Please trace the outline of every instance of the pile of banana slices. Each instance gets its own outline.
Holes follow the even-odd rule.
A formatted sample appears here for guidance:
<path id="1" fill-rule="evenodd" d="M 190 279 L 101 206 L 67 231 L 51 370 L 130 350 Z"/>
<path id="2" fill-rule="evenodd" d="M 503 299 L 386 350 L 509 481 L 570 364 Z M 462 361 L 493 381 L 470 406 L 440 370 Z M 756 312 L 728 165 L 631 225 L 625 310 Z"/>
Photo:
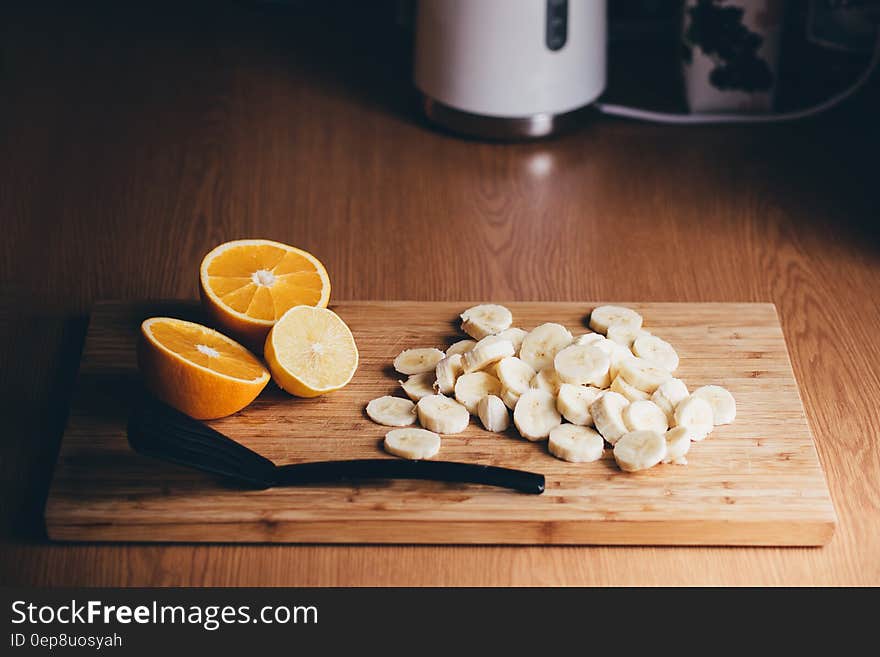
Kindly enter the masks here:
<path id="1" fill-rule="evenodd" d="M 397 428 L 388 432 L 384 444 L 387 452 L 409 459 L 431 458 L 440 451 L 440 434 L 456 434 L 465 431 L 473 414 L 488 432 L 507 432 L 511 419 L 518 433 L 529 441 L 548 441 L 549 453 L 567 462 L 589 462 L 602 458 L 606 442 L 613 447 L 613 456 L 621 469 L 630 472 L 647 469 L 661 463 L 684 464 L 692 442 L 703 441 L 716 425 L 732 423 L 737 408 L 732 394 L 718 385 L 705 385 L 690 393 L 684 382 L 672 375 L 679 365 L 679 356 L 669 343 L 643 329 L 643 317 L 630 308 L 608 305 L 597 307 L 590 313 L 590 332 L 575 336 L 560 323 L 545 323 L 529 331 L 513 327 L 512 312 L 502 305 L 482 304 L 461 313 L 461 329 L 472 338 L 458 341 L 447 349 L 421 348 L 404 350 L 394 361 L 394 368 L 408 378 L 399 382 L 408 398 L 386 396 L 370 401 L 365 410 L 376 423 Z M 423 429 L 411 428 L 418 421 Z"/>

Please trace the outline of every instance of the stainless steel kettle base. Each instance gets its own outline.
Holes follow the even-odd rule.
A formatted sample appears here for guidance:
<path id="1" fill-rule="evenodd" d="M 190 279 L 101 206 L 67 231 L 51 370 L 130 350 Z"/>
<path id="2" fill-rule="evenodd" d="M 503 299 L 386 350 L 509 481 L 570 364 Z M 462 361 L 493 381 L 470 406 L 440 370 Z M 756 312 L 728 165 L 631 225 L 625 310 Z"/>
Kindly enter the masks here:
<path id="1" fill-rule="evenodd" d="M 464 135 L 486 139 L 507 141 L 533 139 L 555 135 L 572 129 L 582 125 L 593 112 L 590 105 L 568 112 L 560 114 L 542 113 L 524 117 L 498 117 L 475 114 L 451 107 L 422 94 L 422 105 L 424 113 L 429 120 L 453 132 Z"/>

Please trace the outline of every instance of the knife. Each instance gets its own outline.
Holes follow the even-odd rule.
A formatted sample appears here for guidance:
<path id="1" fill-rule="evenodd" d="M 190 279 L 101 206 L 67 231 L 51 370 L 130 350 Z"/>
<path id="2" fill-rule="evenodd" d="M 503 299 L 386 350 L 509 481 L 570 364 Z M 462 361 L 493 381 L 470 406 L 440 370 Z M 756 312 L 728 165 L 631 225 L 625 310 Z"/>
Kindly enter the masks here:
<path id="1" fill-rule="evenodd" d="M 467 463 L 426 460 L 368 459 L 310 462 L 277 466 L 268 459 L 201 422 L 190 417 L 152 397 L 145 395 L 130 415 L 127 434 L 130 445 L 139 453 L 225 477 L 246 486 L 258 489 L 283 486 L 384 479 L 414 479 L 481 484 L 506 488 L 530 494 L 542 494 L 546 479 L 541 474 L 500 467 Z"/>

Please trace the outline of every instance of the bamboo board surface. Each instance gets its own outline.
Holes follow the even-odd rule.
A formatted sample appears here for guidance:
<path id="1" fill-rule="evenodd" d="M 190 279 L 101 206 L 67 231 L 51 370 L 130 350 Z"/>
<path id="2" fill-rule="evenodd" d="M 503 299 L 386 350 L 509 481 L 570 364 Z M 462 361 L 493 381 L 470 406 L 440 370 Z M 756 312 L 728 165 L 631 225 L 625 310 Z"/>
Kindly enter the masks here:
<path id="1" fill-rule="evenodd" d="M 46 509 L 47 530 L 52 539 L 75 541 L 580 544 L 731 545 L 820 545 L 829 541 L 837 520 L 806 419 L 773 304 L 682 303 L 628 303 L 645 316 L 645 328 L 675 345 L 682 360 L 677 374 L 692 389 L 712 382 L 727 387 L 737 399 L 738 415 L 734 424 L 717 428 L 708 439 L 691 447 L 687 466 L 663 465 L 635 475 L 619 472 L 608 449 L 600 462 L 569 464 L 550 457 L 545 445 L 483 431 L 474 420 L 466 433 L 444 437 L 439 458 L 533 470 L 545 474 L 548 487 L 543 495 L 531 496 L 489 487 L 418 481 L 373 482 L 253 491 L 237 489 L 214 477 L 138 455 L 128 446 L 125 430 L 130 403 L 139 390 L 134 347 L 140 320 L 160 314 L 200 320 L 195 302 L 136 303 L 98 303 L 93 310 L 72 405 Z M 279 464 L 336 459 L 384 457 L 380 442 L 387 428 L 373 424 L 362 410 L 370 399 L 385 394 L 401 394 L 390 363 L 401 349 L 419 346 L 444 346 L 457 339 L 457 314 L 471 303 L 399 302 L 338 302 L 331 307 L 352 327 L 362 359 L 356 376 L 344 390 L 313 400 L 293 399 L 270 384 L 254 404 L 238 414 L 209 424 Z M 584 331 L 592 303 L 508 303 L 516 325 L 528 329 L 546 321 L 559 321 L 576 333 Z"/>

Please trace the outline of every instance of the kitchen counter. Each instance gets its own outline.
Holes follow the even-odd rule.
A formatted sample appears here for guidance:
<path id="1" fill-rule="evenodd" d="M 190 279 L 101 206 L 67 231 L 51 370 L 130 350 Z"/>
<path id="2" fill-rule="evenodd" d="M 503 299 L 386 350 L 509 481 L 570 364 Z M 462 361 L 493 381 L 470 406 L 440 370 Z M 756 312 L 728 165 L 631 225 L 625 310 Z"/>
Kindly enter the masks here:
<path id="1" fill-rule="evenodd" d="M 415 118 L 403 46 L 357 34 L 324 18 L 314 25 L 291 14 L 269 15 L 246 5 L 164 16 L 157 9 L 148 14 L 54 15 L 42 4 L 15 13 L 4 26 L 0 216 L 4 230 L 0 246 L 0 398 L 6 425 L 0 445 L 0 581 L 8 585 L 638 585 L 649 584 L 880 585 L 880 380 L 880 239 L 878 235 L 877 122 L 880 100 L 876 85 L 846 107 L 816 121 L 786 126 L 671 128 L 597 118 L 572 135 L 546 142 L 508 145 L 461 140 L 427 129 Z M 199 258 L 221 240 L 254 236 L 281 240 L 314 252 L 329 269 L 335 299 L 634 301 L 770 301 L 777 305 L 798 383 L 840 521 L 835 536 L 825 548 L 752 548 L 147 545 L 49 544 L 41 512 L 66 415 L 90 306 L 96 299 L 195 298 Z"/>

